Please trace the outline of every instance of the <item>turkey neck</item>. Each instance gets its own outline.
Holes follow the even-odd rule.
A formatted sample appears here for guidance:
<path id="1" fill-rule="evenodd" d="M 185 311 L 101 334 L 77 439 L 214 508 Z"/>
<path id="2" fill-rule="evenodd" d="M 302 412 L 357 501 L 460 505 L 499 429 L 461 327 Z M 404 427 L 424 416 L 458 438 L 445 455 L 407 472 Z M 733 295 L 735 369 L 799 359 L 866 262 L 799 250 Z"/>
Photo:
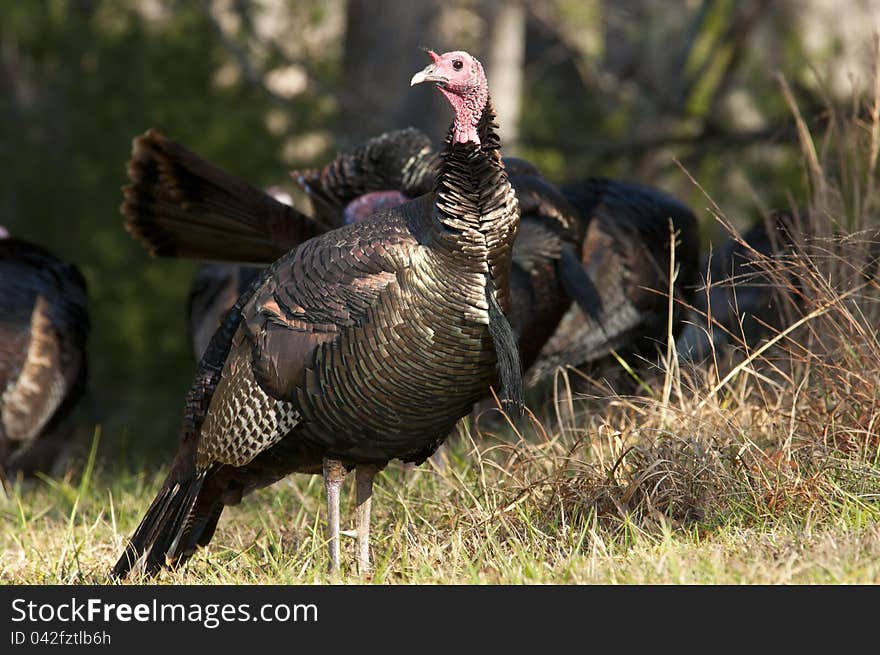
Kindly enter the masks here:
<path id="1" fill-rule="evenodd" d="M 519 208 L 514 191 L 509 182 L 500 154 L 500 139 L 496 131 L 495 114 L 491 101 L 488 97 L 476 129 L 481 143 L 455 143 L 453 138 L 454 126 L 449 131 L 435 188 L 437 209 L 434 215 L 433 236 L 445 252 L 468 271 L 490 275 L 499 303 L 505 312 L 509 307 L 509 290 L 512 249 L 519 223 Z"/>

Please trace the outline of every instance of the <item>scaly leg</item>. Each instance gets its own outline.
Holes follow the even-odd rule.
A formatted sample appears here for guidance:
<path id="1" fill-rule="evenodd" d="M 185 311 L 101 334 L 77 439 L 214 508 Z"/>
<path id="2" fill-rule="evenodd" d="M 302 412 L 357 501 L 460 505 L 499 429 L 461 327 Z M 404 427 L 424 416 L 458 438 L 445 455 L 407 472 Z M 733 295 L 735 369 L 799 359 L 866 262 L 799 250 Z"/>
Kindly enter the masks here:
<path id="1" fill-rule="evenodd" d="M 333 574 L 338 574 L 340 567 L 340 547 L 339 536 L 340 520 L 340 489 L 347 472 L 340 461 L 326 458 L 323 462 L 323 473 L 327 502 L 328 524 L 328 544 L 330 560 L 329 570 Z"/>
<path id="2" fill-rule="evenodd" d="M 379 468 L 374 465 L 358 465 L 356 469 L 356 528 L 358 551 L 358 568 L 361 575 L 366 574 L 370 569 L 369 544 L 371 501 L 373 480 Z"/>

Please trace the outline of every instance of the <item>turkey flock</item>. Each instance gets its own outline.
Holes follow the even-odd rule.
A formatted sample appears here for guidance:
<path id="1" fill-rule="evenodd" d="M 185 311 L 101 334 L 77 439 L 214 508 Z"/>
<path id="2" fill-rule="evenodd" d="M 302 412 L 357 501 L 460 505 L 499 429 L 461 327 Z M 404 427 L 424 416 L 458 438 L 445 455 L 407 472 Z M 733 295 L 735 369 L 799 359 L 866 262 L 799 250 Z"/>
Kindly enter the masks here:
<path id="1" fill-rule="evenodd" d="M 771 254 L 779 239 L 770 240 L 763 223 L 701 260 L 697 218 L 685 204 L 655 188 L 611 179 L 589 178 L 555 186 L 529 161 L 503 156 L 488 83 L 481 63 L 467 52 L 428 53 L 432 62 L 412 77 L 411 85 L 430 84 L 449 101 L 453 118 L 442 149 L 413 127 L 378 135 L 317 169 L 291 173 L 308 207 L 299 207 L 281 186 L 263 190 L 233 176 L 153 129 L 134 139 L 122 209 L 125 227 L 154 256 L 202 261 L 188 297 L 189 343 L 198 366 L 185 402 L 179 445 L 166 479 L 109 575 L 116 580 L 180 565 L 211 540 L 224 508 L 292 473 L 322 475 L 326 494 L 329 569 L 340 571 L 340 487 L 348 473 L 355 472 L 357 570 L 370 571 L 370 519 L 373 478 L 393 459 L 418 465 L 432 455 L 476 404 L 493 398 L 515 419 L 524 413 L 524 388 L 538 387 L 565 369 L 598 376 L 628 366 L 656 366 L 672 331 L 679 356 L 699 361 L 737 336 L 753 342 L 781 323 L 767 284 L 730 283 L 749 278 L 751 252 Z M 87 285 L 76 267 L 0 229 L 0 475 L 5 486 L 58 464 L 68 439 L 71 413 L 86 388 Z"/>

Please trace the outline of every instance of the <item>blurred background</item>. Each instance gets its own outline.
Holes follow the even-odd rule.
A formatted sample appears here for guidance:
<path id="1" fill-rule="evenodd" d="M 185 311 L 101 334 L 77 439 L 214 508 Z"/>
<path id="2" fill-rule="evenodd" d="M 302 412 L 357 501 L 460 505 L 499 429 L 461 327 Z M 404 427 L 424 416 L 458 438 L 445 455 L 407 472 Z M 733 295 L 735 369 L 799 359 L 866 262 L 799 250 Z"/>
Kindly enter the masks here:
<path id="1" fill-rule="evenodd" d="M 779 73 L 785 77 L 809 127 L 820 134 L 830 105 L 849 106 L 874 80 L 873 34 L 880 18 L 880 1 L 866 0 L 552 0 L 525 3 L 496 0 L 127 0 L 37 0 L 0 3 L 0 222 L 21 238 L 38 242 L 80 267 L 89 282 L 92 320 L 89 393 L 82 429 L 86 443 L 96 422 L 104 425 L 102 450 L 133 455 L 151 452 L 164 462 L 177 437 L 184 396 L 195 369 L 186 336 L 185 299 L 196 264 L 151 258 L 124 232 L 118 209 L 132 137 L 153 126 L 224 168 L 261 187 L 285 182 L 288 170 L 322 164 L 336 151 L 385 130 L 415 125 L 440 140 L 449 124 L 449 110 L 431 89 L 409 88 L 409 78 L 428 61 L 418 47 L 468 50 L 484 61 L 502 126 L 505 153 L 528 157 L 554 182 L 602 174 L 657 185 L 689 203 L 700 218 L 704 244 L 719 233 L 706 198 L 682 170 L 694 177 L 734 224 L 742 229 L 770 209 L 798 205 L 805 193 L 805 178 L 792 115 L 780 92 Z"/>

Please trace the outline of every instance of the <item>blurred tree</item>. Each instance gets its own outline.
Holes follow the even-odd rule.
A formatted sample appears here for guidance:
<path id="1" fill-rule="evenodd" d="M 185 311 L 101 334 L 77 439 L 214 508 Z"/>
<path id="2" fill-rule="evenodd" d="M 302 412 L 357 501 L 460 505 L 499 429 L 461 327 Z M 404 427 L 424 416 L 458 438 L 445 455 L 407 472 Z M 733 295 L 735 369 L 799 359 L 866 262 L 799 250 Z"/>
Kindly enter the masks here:
<path id="1" fill-rule="evenodd" d="M 502 0 L 488 0 L 483 3 L 487 14 L 488 36 L 486 43 L 486 57 L 487 75 L 492 85 L 492 97 L 496 111 L 501 119 L 499 131 L 506 154 L 515 154 L 518 148 L 521 107 L 524 92 L 523 83 L 523 69 L 525 53 L 526 23 L 526 12 L 525 5 L 518 2 L 506 2 Z"/>
<path id="2" fill-rule="evenodd" d="M 344 105 L 344 139 L 338 139 L 339 145 L 348 146 L 385 131 L 405 126 L 414 126 L 426 132 L 437 143 L 445 137 L 450 117 L 448 106 L 436 93 L 426 88 L 407 89 L 410 78 L 428 59 L 418 55 L 419 48 L 429 48 L 439 52 L 463 48 L 475 54 L 486 66 L 495 105 L 502 119 L 501 132 L 504 142 L 515 142 L 522 94 L 522 72 L 525 43 L 525 9 L 523 3 L 500 0 L 427 0 L 420 2 L 405 0 L 348 0 L 346 7 L 346 26 L 343 64 L 346 92 L 342 97 Z"/>
<path id="3" fill-rule="evenodd" d="M 448 116 L 448 109 L 434 93 L 427 93 L 421 88 L 408 90 L 409 80 L 421 64 L 427 65 L 429 58 L 420 55 L 419 48 L 426 47 L 442 52 L 452 47 L 442 31 L 443 13 L 450 7 L 441 1 L 412 2 L 408 0 L 390 0 L 383 2 L 372 0 L 348 0 L 347 7 L 343 69 L 348 91 L 344 101 L 346 147 L 382 132 L 402 126 L 415 126 L 425 131 L 437 142 L 445 135 L 444 117 Z"/>
<path id="4" fill-rule="evenodd" d="M 577 3 L 563 0 L 530 6 L 526 86 L 538 101 L 528 103 L 522 140 L 528 155 L 542 163 L 552 176 L 567 177 L 606 174 L 660 184 L 700 209 L 708 203 L 680 170 L 678 161 L 704 185 L 741 226 L 752 221 L 759 206 L 785 206 L 788 192 L 802 188 L 791 115 L 780 96 L 777 82 L 765 56 L 753 46 L 767 26 L 795 52 L 801 52 L 798 33 L 771 23 L 780 4 L 762 0 L 704 0 L 676 3 L 676 10 L 670 10 L 670 3 L 657 0 Z M 761 175 L 767 173 L 768 147 L 774 151 L 772 168 L 779 182 L 756 194 L 739 173 L 749 168 Z M 556 114 L 548 127 L 546 108 L 550 106 Z M 706 222 L 711 235 L 715 224 Z M 746 161 L 748 166 L 731 166 Z"/>

